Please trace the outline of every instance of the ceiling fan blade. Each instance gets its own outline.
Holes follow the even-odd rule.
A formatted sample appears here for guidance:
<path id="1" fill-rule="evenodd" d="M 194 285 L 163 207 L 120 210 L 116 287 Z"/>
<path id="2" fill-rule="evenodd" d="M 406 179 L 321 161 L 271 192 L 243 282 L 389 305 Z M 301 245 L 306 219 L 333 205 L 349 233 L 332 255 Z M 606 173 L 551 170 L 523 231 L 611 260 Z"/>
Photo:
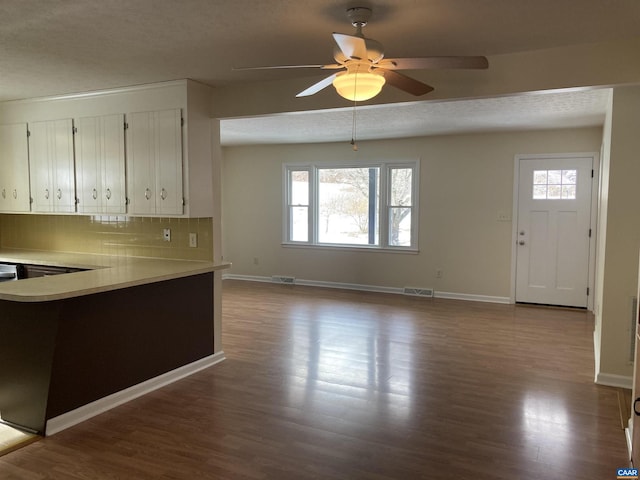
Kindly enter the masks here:
<path id="1" fill-rule="evenodd" d="M 439 69 L 484 69 L 488 68 L 488 61 L 486 57 L 482 56 L 434 56 L 430 57 L 404 58 L 385 59 L 378 63 L 380 67 L 397 70 Z"/>
<path id="2" fill-rule="evenodd" d="M 375 70 L 383 76 L 388 84 L 413 95 L 418 96 L 428 93 L 434 90 L 434 88 L 415 79 L 391 70 L 381 68 Z"/>
<path id="3" fill-rule="evenodd" d="M 235 71 L 256 70 L 284 69 L 310 68 L 323 68 L 326 66 L 320 64 L 314 65 L 311 64 L 307 65 L 291 65 L 269 66 L 243 67 L 234 67 L 231 69 Z"/>
<path id="4" fill-rule="evenodd" d="M 361 37 L 350 35 L 337 33 L 333 33 L 333 36 L 338 46 L 342 52 L 347 58 L 359 60 L 367 60 L 367 51 L 365 39 Z"/>
<path id="5" fill-rule="evenodd" d="M 310 96 L 315 94 L 332 84 L 332 83 L 335 78 L 340 72 L 336 72 L 304 90 L 296 95 L 296 97 L 301 97 Z"/>

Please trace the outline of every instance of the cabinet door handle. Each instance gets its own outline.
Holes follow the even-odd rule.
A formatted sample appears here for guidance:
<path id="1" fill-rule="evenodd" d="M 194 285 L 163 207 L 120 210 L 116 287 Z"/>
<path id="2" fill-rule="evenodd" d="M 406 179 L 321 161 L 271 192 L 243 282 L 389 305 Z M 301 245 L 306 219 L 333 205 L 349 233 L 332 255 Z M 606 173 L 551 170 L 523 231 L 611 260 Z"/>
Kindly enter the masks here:
<path id="1" fill-rule="evenodd" d="M 112 196 L 111 192 L 109 188 L 107 188 L 106 193 L 106 199 L 109 200 L 110 200 L 111 196 Z"/>
<path id="2" fill-rule="evenodd" d="M 637 409 L 637 404 L 640 400 L 640 397 L 636 398 L 633 404 L 633 409 L 634 413 L 636 416 L 640 416 L 640 412 Z"/>
<path id="3" fill-rule="evenodd" d="M 49 189 L 45 189 L 45 199 L 49 199 Z"/>
<path id="4" fill-rule="evenodd" d="M 62 193 L 61 189 L 57 189 L 57 193 L 56 195 L 59 200 L 62 198 Z"/>
<path id="5" fill-rule="evenodd" d="M 163 187 L 161 190 L 161 195 L 160 195 L 162 200 L 165 200 L 167 197 L 167 193 L 165 189 Z"/>
<path id="6" fill-rule="evenodd" d="M 95 201 L 97 198 L 97 190 L 94 188 L 92 191 L 92 197 Z"/>
<path id="7" fill-rule="evenodd" d="M 13 192 L 13 198 L 16 199 L 17 199 L 17 189 L 14 189 Z"/>
<path id="8" fill-rule="evenodd" d="M 149 200 L 151 196 L 151 192 L 149 188 L 146 188 L 145 191 L 144 195 L 146 200 Z"/>

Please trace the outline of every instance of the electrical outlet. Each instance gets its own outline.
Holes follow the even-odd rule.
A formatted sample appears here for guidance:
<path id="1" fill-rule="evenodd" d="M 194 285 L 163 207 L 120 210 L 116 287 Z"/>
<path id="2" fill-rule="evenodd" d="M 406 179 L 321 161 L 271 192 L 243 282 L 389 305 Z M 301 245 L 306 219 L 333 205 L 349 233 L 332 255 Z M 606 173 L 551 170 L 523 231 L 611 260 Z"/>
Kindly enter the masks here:
<path id="1" fill-rule="evenodd" d="M 436 272 L 436 278 L 442 278 L 443 274 L 443 273 L 442 269 L 437 269 Z"/>
<path id="2" fill-rule="evenodd" d="M 171 231 L 169 228 L 165 228 L 164 230 L 163 228 L 163 240 L 169 242 L 171 241 Z"/>
<path id="3" fill-rule="evenodd" d="M 254 257 L 253 260 L 253 264 L 255 265 L 259 265 L 259 259 L 258 257 Z"/>
<path id="4" fill-rule="evenodd" d="M 197 233 L 189 233 L 189 247 L 195 248 L 196 246 L 197 248 Z"/>

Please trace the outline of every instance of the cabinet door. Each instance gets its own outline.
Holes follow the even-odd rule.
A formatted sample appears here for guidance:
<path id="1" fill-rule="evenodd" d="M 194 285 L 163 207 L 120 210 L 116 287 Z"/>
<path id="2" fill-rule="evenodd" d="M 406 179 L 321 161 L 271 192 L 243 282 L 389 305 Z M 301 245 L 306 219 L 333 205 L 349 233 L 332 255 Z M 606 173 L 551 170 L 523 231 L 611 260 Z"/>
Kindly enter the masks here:
<path id="1" fill-rule="evenodd" d="M 31 194 L 33 198 L 32 210 L 36 212 L 52 212 L 53 202 L 51 171 L 50 152 L 48 126 L 48 122 L 33 122 L 29 124 L 29 130 L 30 134 L 29 139 L 30 175 Z"/>
<path id="2" fill-rule="evenodd" d="M 114 214 L 125 213 L 124 130 L 124 115 L 112 115 L 96 117 L 84 117 L 76 120 L 76 176 L 78 200 L 78 211 L 84 213 L 109 213 Z"/>
<path id="3" fill-rule="evenodd" d="M 29 171 L 27 128 L 26 123 L 9 125 L 0 125 L 0 211 L 11 212 L 30 212 Z"/>
<path id="4" fill-rule="evenodd" d="M 75 138 L 76 144 L 76 171 L 78 206 L 78 212 L 85 213 L 102 213 L 101 204 L 100 173 L 101 163 L 100 159 L 101 155 L 99 117 L 85 117 L 76 120 L 76 126 L 77 130 Z"/>
<path id="5" fill-rule="evenodd" d="M 133 113 L 127 115 L 128 128 L 126 136 L 127 158 L 127 186 L 130 203 L 129 214 L 152 214 L 181 215 L 183 211 L 182 162 L 182 133 L 180 108 L 162 111 Z"/>
<path id="6" fill-rule="evenodd" d="M 156 199 L 157 213 L 169 215 L 183 215 L 183 180 L 182 157 L 182 139 L 181 116 L 180 109 L 154 112 L 155 124 L 158 132 L 157 139 L 156 168 L 156 190 L 158 194 Z"/>
<path id="7" fill-rule="evenodd" d="M 125 167 L 124 114 L 118 114 L 101 117 L 102 144 L 103 158 L 101 167 L 103 212 L 110 214 L 120 214 L 126 212 Z"/>
<path id="8" fill-rule="evenodd" d="M 156 214 L 155 199 L 155 156 L 154 152 L 155 136 L 152 114 L 148 112 L 127 114 L 127 121 L 128 127 L 126 135 L 127 167 L 127 186 L 129 201 L 129 213 L 140 214 Z"/>
<path id="9" fill-rule="evenodd" d="M 31 175 L 31 189 L 34 202 L 32 211 L 45 212 L 75 212 L 75 184 L 74 169 L 72 121 L 69 119 L 51 121 L 35 122 L 29 124 L 30 135 L 29 140 Z"/>
<path id="10" fill-rule="evenodd" d="M 75 212 L 76 206 L 75 183 L 73 136 L 72 130 L 73 126 L 71 118 L 64 120 L 57 120 L 50 122 L 51 126 L 52 155 L 51 159 L 52 163 L 52 172 L 54 193 L 53 204 L 53 211 L 58 212 Z"/>

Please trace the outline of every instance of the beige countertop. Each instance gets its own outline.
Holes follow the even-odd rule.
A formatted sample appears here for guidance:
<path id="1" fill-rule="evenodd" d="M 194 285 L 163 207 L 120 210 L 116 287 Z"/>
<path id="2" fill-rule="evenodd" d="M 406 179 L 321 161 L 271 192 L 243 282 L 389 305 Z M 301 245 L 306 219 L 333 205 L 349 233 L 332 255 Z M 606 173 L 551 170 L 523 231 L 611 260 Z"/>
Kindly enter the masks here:
<path id="1" fill-rule="evenodd" d="M 177 260 L 131 257 L 19 250 L 0 250 L 0 263 L 15 263 L 60 266 L 90 269 L 86 271 L 0 283 L 0 300 L 6 300 L 22 302 L 38 302 L 58 300 L 178 278 L 229 268 L 230 263 L 216 263 L 199 261 Z"/>

